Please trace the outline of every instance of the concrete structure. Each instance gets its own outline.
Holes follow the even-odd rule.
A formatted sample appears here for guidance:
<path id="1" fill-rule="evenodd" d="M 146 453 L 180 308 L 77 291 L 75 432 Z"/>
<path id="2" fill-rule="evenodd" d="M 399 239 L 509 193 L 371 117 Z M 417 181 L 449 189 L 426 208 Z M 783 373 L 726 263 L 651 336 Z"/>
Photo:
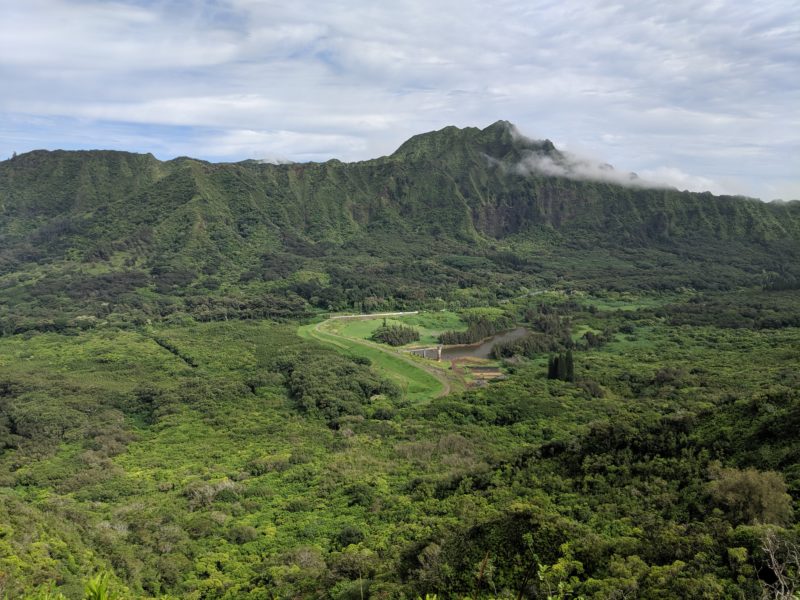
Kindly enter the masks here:
<path id="1" fill-rule="evenodd" d="M 423 348 L 419 348 L 409 349 L 408 352 L 415 355 L 420 356 L 427 359 L 441 361 L 442 359 L 442 350 L 444 346 L 440 345 L 436 347 Z"/>

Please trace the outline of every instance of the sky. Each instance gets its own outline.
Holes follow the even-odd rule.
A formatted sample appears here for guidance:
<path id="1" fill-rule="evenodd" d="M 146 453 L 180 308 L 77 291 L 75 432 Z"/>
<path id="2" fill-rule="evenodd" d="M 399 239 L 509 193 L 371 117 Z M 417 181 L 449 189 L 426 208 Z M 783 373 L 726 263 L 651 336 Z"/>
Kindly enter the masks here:
<path id="1" fill-rule="evenodd" d="M 752 196 L 767 200 L 800 198 L 800 2 L 794 0 L 733 1 L 593 0 L 395 0 L 391 3 L 357 0 L 306 1 L 214 0 L 0 0 L 0 160 L 33 149 L 114 149 L 153 153 L 162 160 L 184 155 L 215 161 L 236 161 L 248 158 L 297 161 L 360 160 L 389 154 L 411 135 L 452 125 L 485 127 L 499 119 L 511 121 L 527 137 L 551 139 L 559 148 L 680 189 Z"/>

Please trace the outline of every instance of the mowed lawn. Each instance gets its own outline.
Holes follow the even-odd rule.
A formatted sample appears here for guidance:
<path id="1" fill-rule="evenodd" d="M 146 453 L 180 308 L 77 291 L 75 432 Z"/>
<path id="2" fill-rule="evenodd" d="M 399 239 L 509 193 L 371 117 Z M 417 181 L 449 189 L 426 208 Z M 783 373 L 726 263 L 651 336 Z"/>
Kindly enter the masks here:
<path id="1" fill-rule="evenodd" d="M 386 323 L 390 325 L 403 325 L 412 327 L 420 333 L 420 340 L 410 345 L 433 345 L 438 343 L 438 337 L 442 332 L 452 330 L 465 330 L 466 326 L 456 313 L 446 311 L 439 312 L 425 312 L 420 314 L 386 318 Z M 355 339 L 369 339 L 375 329 L 382 325 L 384 318 L 379 316 L 374 318 L 352 319 L 341 319 L 333 320 L 325 324 L 324 328 L 329 331 L 342 336 Z"/>
<path id="2" fill-rule="evenodd" d="M 445 388 L 441 381 L 420 366 L 416 366 L 410 358 L 402 357 L 390 349 L 385 350 L 372 343 L 349 337 L 343 337 L 338 333 L 330 333 L 324 329 L 331 324 L 340 325 L 338 321 L 328 321 L 318 328 L 318 324 L 303 325 L 298 330 L 298 334 L 303 338 L 315 340 L 333 347 L 350 355 L 363 357 L 369 359 L 373 368 L 384 376 L 396 383 L 403 391 L 406 399 L 415 402 L 426 401 L 441 395 Z M 382 319 L 376 321 L 380 324 Z"/>

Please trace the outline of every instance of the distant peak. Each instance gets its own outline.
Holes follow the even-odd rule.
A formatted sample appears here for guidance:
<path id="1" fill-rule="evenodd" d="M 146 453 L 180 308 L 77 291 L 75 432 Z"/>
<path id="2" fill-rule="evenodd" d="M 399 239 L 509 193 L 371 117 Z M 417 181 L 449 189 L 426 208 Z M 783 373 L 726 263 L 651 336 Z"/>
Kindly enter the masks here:
<path id="1" fill-rule="evenodd" d="M 511 132 L 514 131 L 518 131 L 515 125 L 509 121 L 505 120 L 498 120 L 493 123 L 484 129 L 483 131 L 490 131 L 494 130 L 507 131 Z"/>
<path id="2" fill-rule="evenodd" d="M 519 133 L 516 127 L 510 122 L 506 120 L 499 120 L 484 128 L 470 127 L 460 128 L 456 126 L 450 125 L 437 130 L 417 135 L 412 137 L 398 148 L 394 156 L 410 157 L 417 156 L 438 156 L 455 151 L 462 152 L 470 150 L 496 157 L 501 157 L 513 151 L 521 140 L 526 148 L 530 146 L 530 141 Z"/>

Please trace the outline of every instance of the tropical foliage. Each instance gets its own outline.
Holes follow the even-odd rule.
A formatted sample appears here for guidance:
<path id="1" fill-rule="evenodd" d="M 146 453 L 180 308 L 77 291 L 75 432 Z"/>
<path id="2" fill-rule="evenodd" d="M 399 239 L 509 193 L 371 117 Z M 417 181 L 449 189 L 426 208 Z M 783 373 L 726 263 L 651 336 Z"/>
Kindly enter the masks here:
<path id="1" fill-rule="evenodd" d="M 387 325 L 385 319 L 383 324 L 373 331 L 371 338 L 376 341 L 388 344 L 392 346 L 400 346 L 405 345 L 420 339 L 419 332 L 414 328 L 402 324 L 398 325 Z"/>
<path id="2" fill-rule="evenodd" d="M 744 199 L 520 175 L 510 168 L 528 152 L 557 153 L 550 143 L 516 139 L 501 122 L 483 131 L 449 129 L 413 138 L 390 157 L 354 164 L 264 165 L 253 162 L 224 165 L 109 152 L 32 152 L 0 164 L 0 597 L 15 598 L 588 598 L 789 598 L 797 594 L 800 538 L 800 302 L 794 289 L 800 246 L 800 204 L 767 205 Z M 507 377 L 481 385 L 463 373 L 463 365 L 412 358 L 388 345 L 416 332 L 422 343 L 470 343 L 518 326 L 528 333 L 496 347 L 489 363 Z M 378 312 L 421 309 L 386 323 L 386 345 L 367 340 L 380 322 L 327 319 L 329 311 Z"/>

